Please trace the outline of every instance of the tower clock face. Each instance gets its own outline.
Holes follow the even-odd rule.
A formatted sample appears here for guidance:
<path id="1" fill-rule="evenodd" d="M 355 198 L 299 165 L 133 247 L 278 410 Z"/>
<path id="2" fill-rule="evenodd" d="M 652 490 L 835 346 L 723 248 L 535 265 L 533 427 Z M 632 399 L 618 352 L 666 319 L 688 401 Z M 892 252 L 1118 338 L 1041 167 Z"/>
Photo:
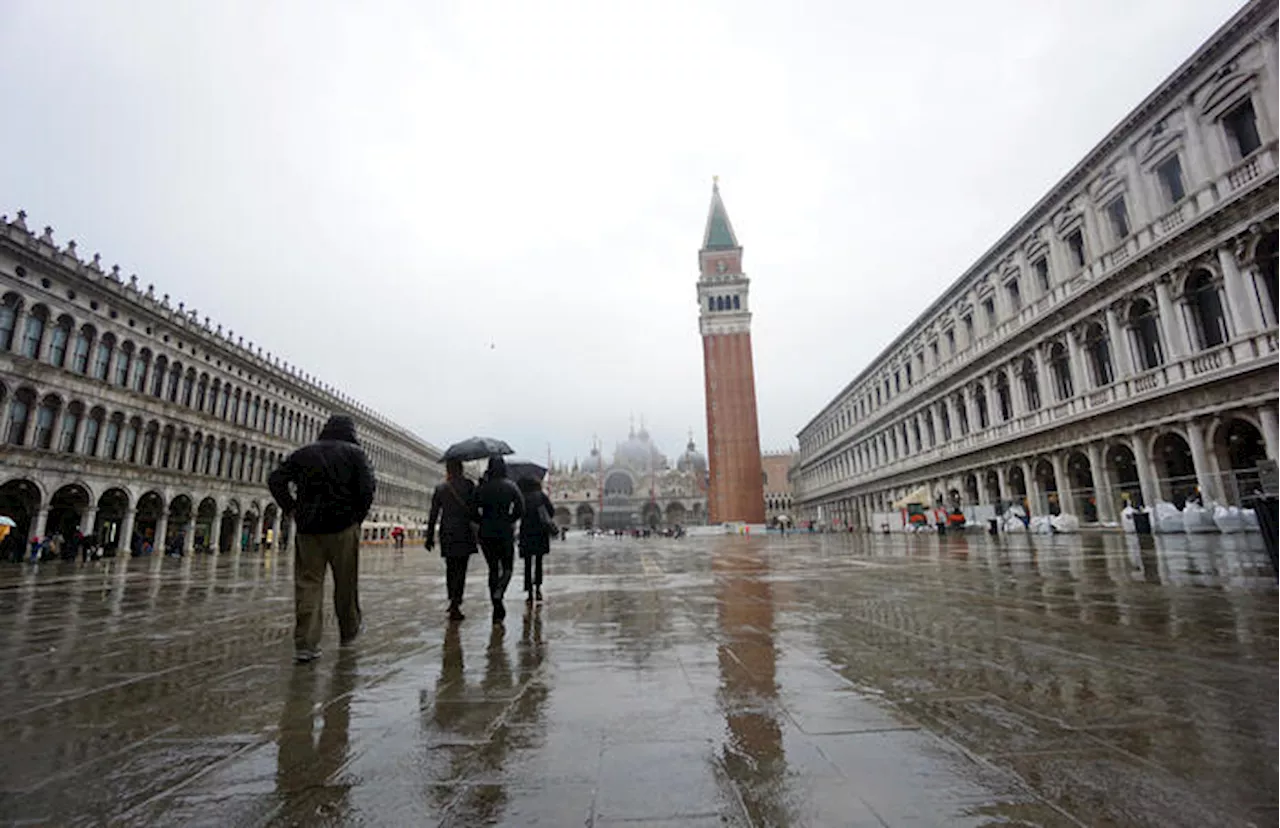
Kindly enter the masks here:
<path id="1" fill-rule="evenodd" d="M 725 273 L 727 266 L 724 260 L 721 260 L 716 263 L 716 268 L 717 272 L 721 274 Z"/>

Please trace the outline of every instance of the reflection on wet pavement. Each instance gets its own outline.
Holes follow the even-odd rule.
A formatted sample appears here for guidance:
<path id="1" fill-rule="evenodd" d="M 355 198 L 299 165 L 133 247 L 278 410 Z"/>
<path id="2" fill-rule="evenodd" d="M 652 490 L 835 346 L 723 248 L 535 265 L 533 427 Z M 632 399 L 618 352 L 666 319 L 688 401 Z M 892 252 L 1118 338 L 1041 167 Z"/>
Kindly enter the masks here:
<path id="1" fill-rule="evenodd" d="M 1114 825 L 1275 825 L 1277 798 L 1277 592 L 1265 556 L 1246 536 L 1118 537 L 798 537 L 575 540 L 556 546 L 548 560 L 547 603 L 528 612 L 514 596 L 505 629 L 487 623 L 480 565 L 467 586 L 472 619 L 447 627 L 441 561 L 425 552 L 365 551 L 361 569 L 368 630 L 355 647 L 339 650 L 330 616 L 322 660 L 300 668 L 291 664 L 292 574 L 289 557 L 227 556 L 0 568 L 1 734 L 6 762 L 0 789 L 0 822 L 54 825 L 679 825 L 683 826 Z"/>

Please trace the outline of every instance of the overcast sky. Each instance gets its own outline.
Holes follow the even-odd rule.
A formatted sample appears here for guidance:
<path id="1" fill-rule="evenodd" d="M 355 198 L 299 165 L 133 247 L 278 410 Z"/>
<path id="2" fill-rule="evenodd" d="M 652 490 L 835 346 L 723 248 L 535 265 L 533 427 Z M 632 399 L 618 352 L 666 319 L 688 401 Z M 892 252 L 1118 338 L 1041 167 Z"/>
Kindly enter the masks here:
<path id="1" fill-rule="evenodd" d="M 928 0 L 912 3 L 721 0 L 537 2 L 133 2 L 0 0 L 0 77 L 5 93 L 0 141 L 0 213 L 27 208 L 30 221 L 131 274 L 373 406 L 439 446 L 477 432 L 506 438 L 526 457 L 585 455 L 594 432 L 611 448 L 640 415 L 669 457 L 680 453 L 689 428 L 705 448 L 705 417 L 695 280 L 712 176 L 717 174 L 752 280 L 755 361 L 762 447 L 785 448 L 799 428 L 1123 117 L 1241 5 L 1235 0 Z"/>

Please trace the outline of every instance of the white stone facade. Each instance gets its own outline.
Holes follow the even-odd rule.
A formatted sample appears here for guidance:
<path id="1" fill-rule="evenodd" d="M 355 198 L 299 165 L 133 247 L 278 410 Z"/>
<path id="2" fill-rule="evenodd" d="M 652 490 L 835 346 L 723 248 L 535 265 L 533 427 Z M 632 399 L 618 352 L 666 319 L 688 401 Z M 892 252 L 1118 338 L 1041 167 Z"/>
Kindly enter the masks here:
<path id="1" fill-rule="evenodd" d="M 79 258 L 73 241 L 58 249 L 48 227 L 41 235 L 29 231 L 21 212 L 15 220 L 0 219 L 0 510 L 20 523 L 10 544 L 78 529 L 121 547 L 128 541 L 228 550 L 265 544 L 283 548 L 290 536 L 266 487 L 266 476 L 288 452 L 315 438 L 330 413 L 350 413 L 378 477 L 377 498 L 363 532 L 366 540 L 385 540 L 396 524 L 415 537 L 425 522 L 431 490 L 443 476 L 439 450 L 403 428 L 217 326 L 188 309 L 120 277 L 117 267 L 104 273 L 96 254 L 88 264 Z"/>
<path id="2" fill-rule="evenodd" d="M 1217 501 L 1238 502 L 1256 484 L 1258 463 L 1277 454 L 1277 17 L 1275 0 L 1248 4 L 1132 113 L 799 432 L 799 462 L 792 476 L 799 517 L 839 525 L 868 526 L 869 516 L 922 486 L 946 505 L 1024 501 L 1034 513 L 1066 511 L 1088 521 L 1114 522 L 1124 501 L 1181 501 L 1195 492 Z"/>

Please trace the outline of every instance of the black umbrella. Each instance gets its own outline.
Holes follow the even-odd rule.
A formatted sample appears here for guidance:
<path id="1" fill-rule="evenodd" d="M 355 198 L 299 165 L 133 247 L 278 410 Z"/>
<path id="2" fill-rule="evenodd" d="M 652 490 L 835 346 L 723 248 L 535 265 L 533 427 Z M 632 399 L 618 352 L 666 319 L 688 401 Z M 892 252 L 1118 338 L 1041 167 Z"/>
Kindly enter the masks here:
<path id="1" fill-rule="evenodd" d="M 485 437 L 473 437 L 449 446 L 442 456 L 442 461 L 456 460 L 467 461 L 482 459 L 497 455 L 506 455 L 513 454 L 514 450 L 504 441 Z"/>
<path id="2" fill-rule="evenodd" d="M 533 479 L 540 481 L 544 479 L 547 473 L 547 468 L 533 462 L 517 461 L 509 461 L 507 464 L 508 477 L 514 481 L 518 481 L 523 478 Z"/>

